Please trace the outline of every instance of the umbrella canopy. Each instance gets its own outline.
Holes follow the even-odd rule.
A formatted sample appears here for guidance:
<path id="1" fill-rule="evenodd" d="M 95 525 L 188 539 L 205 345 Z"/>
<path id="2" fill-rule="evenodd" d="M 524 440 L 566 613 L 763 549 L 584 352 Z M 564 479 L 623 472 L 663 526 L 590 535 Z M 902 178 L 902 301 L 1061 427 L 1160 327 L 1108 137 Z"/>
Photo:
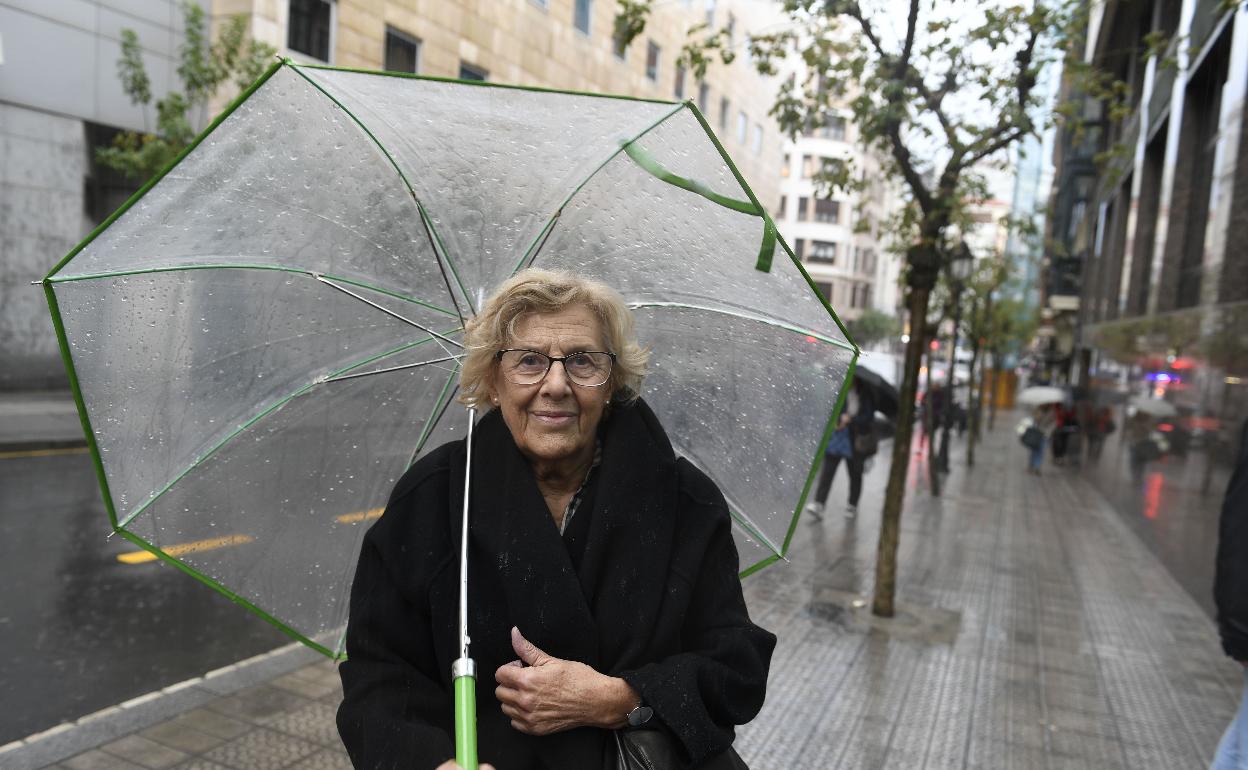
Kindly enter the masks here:
<path id="1" fill-rule="evenodd" d="M 1178 414 L 1177 408 L 1169 402 L 1160 399 L 1136 396 L 1129 399 L 1129 405 L 1137 411 L 1147 414 L 1154 417 L 1171 417 Z"/>
<path id="2" fill-rule="evenodd" d="M 859 366 L 855 368 L 854 380 L 870 390 L 874 398 L 876 411 L 895 419 L 898 411 L 899 397 L 897 389 L 877 373 L 863 366 Z"/>
<path id="3" fill-rule="evenodd" d="M 455 401 L 463 323 L 500 282 L 529 265 L 562 269 L 604 281 L 622 292 L 635 313 L 640 340 L 654 351 L 643 394 L 663 421 L 675 448 L 717 481 L 733 513 L 744 573 L 783 556 L 834 418 L 832 406 L 856 360 L 856 349 L 692 103 L 669 103 L 282 64 L 267 72 L 181 158 L 53 269 L 44 283 L 114 529 L 329 655 L 341 654 L 350 582 L 366 523 L 380 514 L 394 481 L 423 452 L 464 434 L 468 423 Z"/>
<path id="4" fill-rule="evenodd" d="M 1018 404 L 1035 406 L 1047 404 L 1062 403 L 1066 401 L 1067 397 L 1066 391 L 1062 388 L 1049 386 L 1031 386 L 1020 391 L 1016 399 Z"/>

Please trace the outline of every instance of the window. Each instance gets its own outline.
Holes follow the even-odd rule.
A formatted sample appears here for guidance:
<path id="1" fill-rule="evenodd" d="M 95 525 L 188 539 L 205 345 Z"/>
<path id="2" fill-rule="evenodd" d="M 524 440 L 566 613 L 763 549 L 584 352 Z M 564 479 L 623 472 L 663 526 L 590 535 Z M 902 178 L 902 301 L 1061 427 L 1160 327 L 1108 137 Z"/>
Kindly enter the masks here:
<path id="1" fill-rule="evenodd" d="M 459 73 L 459 79 L 463 80 L 484 81 L 488 80 L 488 71 L 482 68 L 461 61 Z"/>
<path id="2" fill-rule="evenodd" d="M 820 198 L 815 200 L 815 206 L 814 221 L 835 224 L 839 222 L 839 202 Z"/>
<path id="3" fill-rule="evenodd" d="M 738 114 L 736 137 L 738 143 L 743 144 L 746 142 L 749 121 L 745 111 L 740 111 Z"/>
<path id="4" fill-rule="evenodd" d="M 791 156 L 786 152 L 783 156 L 781 171 L 782 178 L 788 178 L 790 175 Z"/>
<path id="5" fill-rule="evenodd" d="M 837 244 L 833 242 L 815 240 L 811 242 L 811 247 L 808 259 L 812 261 L 831 263 L 835 263 L 837 252 Z"/>
<path id="6" fill-rule="evenodd" d="M 805 240 L 800 238 L 795 240 L 794 245 L 794 254 L 799 260 L 803 258 L 805 250 Z"/>
<path id="7" fill-rule="evenodd" d="M 677 64 L 675 71 L 674 95 L 677 100 L 683 100 L 684 98 L 686 71 L 686 67 L 682 64 Z"/>
<path id="8" fill-rule="evenodd" d="M 807 211 L 809 198 L 805 197 L 799 197 L 799 200 L 796 221 L 807 221 Z"/>
<path id="9" fill-rule="evenodd" d="M 647 44 L 646 74 L 647 78 L 653 81 L 658 82 L 660 47 L 652 40 Z"/>
<path id="10" fill-rule="evenodd" d="M 716 0 L 705 0 L 706 4 L 705 23 L 708 27 L 713 27 L 714 23 L 716 7 Z"/>
<path id="11" fill-rule="evenodd" d="M 735 14 L 729 12 L 726 27 L 726 32 L 728 40 L 728 48 L 731 50 L 735 45 L 735 27 L 736 23 Z"/>
<path id="12" fill-rule="evenodd" d="M 704 114 L 706 113 L 709 102 L 709 87 L 705 82 L 699 83 L 698 96 L 698 106 L 700 111 Z"/>
<path id="13" fill-rule="evenodd" d="M 815 158 L 811 155 L 802 155 L 801 178 L 810 178 L 814 176 L 815 172 Z"/>
<path id="14" fill-rule="evenodd" d="M 844 141 L 846 136 L 846 122 L 843 117 L 835 115 L 826 115 L 819 128 L 812 133 L 821 138 L 834 139 L 832 140 Z"/>
<path id="15" fill-rule="evenodd" d="M 418 69 L 419 59 L 419 40 L 395 29 L 387 28 L 385 40 L 385 56 L 384 69 L 393 72 L 416 73 Z"/>
<path id="16" fill-rule="evenodd" d="M 783 219 L 784 217 L 787 204 L 787 196 L 781 195 L 778 207 L 776 211 L 776 218 Z"/>
<path id="17" fill-rule="evenodd" d="M 751 143 L 751 149 L 755 155 L 760 155 L 762 150 L 763 142 L 763 128 L 761 124 L 755 123 L 753 130 L 753 135 Z"/>
<path id="18" fill-rule="evenodd" d="M 725 97 L 720 99 L 720 105 L 719 126 L 721 135 L 726 135 L 728 129 L 731 110 L 730 100 Z"/>
<path id="19" fill-rule="evenodd" d="M 832 303 L 833 285 L 831 282 L 815 282 L 815 285 L 818 290 L 829 303 Z"/>
<path id="20" fill-rule="evenodd" d="M 575 0 L 574 7 L 574 24 L 575 28 L 586 35 L 590 34 L 590 28 L 592 4 L 592 0 Z"/>
<path id="21" fill-rule="evenodd" d="M 330 61 L 331 41 L 331 33 L 333 22 L 333 5 L 331 0 L 289 0 L 288 35 L 287 48 L 326 62 Z"/>

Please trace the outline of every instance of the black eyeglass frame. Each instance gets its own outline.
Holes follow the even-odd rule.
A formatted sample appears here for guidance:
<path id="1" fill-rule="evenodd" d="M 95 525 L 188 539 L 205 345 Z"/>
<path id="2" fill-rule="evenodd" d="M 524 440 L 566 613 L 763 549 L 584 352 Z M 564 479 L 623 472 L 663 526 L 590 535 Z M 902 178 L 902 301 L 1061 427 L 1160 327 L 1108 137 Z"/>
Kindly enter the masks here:
<path id="1" fill-rule="evenodd" d="M 494 357 L 496 361 L 501 362 L 502 357 L 509 352 L 522 352 L 531 353 L 545 357 L 549 362 L 542 376 L 527 385 L 536 385 L 544 380 L 555 363 L 558 362 L 562 364 L 568 377 L 568 381 L 580 387 L 592 388 L 601 387 L 610 381 L 617 358 L 617 354 L 607 351 L 581 350 L 559 357 L 554 357 L 539 351 L 523 348 L 510 348 L 497 351 Z M 611 366 L 606 378 L 602 382 L 595 385 L 587 385 L 577 382 L 567 371 L 566 360 L 575 356 L 591 353 L 609 355 Z"/>

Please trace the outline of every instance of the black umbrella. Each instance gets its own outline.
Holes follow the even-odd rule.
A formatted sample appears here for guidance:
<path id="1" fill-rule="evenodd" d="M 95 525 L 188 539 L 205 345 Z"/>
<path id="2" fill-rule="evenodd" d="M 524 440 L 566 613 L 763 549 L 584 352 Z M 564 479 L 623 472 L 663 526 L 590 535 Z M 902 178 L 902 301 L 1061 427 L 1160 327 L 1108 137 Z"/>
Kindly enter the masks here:
<path id="1" fill-rule="evenodd" d="M 876 411 L 895 419 L 898 412 L 899 394 L 896 388 L 875 372 L 859 365 L 855 370 L 854 381 L 870 391 Z"/>

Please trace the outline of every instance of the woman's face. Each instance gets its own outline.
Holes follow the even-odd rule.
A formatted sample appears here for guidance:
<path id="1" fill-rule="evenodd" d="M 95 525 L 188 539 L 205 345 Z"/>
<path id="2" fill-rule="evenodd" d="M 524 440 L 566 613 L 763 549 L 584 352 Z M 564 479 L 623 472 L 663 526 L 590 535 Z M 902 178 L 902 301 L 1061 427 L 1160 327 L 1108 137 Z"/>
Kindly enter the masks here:
<path id="1" fill-rule="evenodd" d="M 553 363 L 543 381 L 532 385 L 518 385 L 508 381 L 501 371 L 495 370 L 492 396 L 520 451 L 533 462 L 579 462 L 592 451 L 597 428 L 613 388 L 611 380 L 598 387 L 583 387 L 570 382 L 562 364 Z M 581 351 L 608 351 L 606 340 L 597 317 L 586 306 L 576 305 L 554 313 L 523 315 L 516 321 L 513 338 L 506 347 L 527 349 L 558 357 Z"/>

